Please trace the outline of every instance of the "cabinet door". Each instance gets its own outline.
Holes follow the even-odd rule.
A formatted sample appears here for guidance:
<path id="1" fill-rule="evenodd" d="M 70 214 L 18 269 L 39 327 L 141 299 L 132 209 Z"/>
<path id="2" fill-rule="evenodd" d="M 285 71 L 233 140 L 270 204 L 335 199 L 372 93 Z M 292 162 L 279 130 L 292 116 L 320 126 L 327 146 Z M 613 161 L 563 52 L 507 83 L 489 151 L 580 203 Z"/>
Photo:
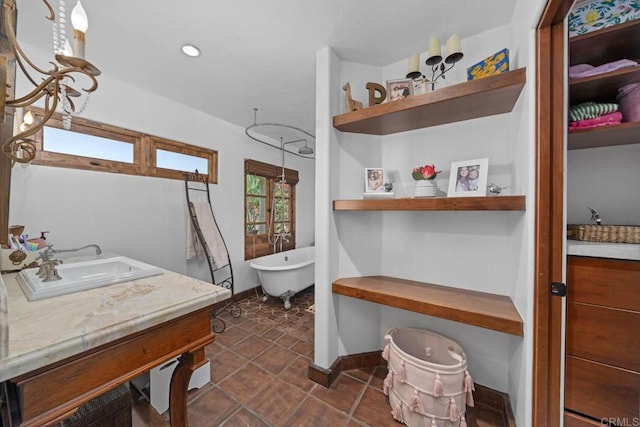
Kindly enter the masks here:
<path id="1" fill-rule="evenodd" d="M 566 356 L 565 392 L 565 408 L 598 419 L 605 419 L 616 418 L 620 420 L 625 420 L 627 426 L 633 426 L 634 421 L 640 419 L 640 374 L 630 371 L 570 356 Z"/>
<path id="2" fill-rule="evenodd" d="M 567 267 L 568 301 L 578 302 L 636 311 L 640 311 L 640 262 L 573 256 L 569 256 Z"/>
<path id="3" fill-rule="evenodd" d="M 569 301 L 567 305 L 567 321 L 566 338 L 567 354 L 640 372 L 640 357 L 638 353 L 640 348 L 640 312 L 636 312 L 573 302 Z"/>

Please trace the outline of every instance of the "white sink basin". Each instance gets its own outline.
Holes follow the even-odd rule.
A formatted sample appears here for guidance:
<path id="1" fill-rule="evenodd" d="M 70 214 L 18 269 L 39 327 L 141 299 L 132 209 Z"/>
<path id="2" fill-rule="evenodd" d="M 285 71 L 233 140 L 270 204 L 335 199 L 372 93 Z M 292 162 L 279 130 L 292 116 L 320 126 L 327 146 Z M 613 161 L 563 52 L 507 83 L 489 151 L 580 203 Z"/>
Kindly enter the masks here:
<path id="1" fill-rule="evenodd" d="M 33 301 L 115 284 L 163 274 L 163 269 L 135 260 L 121 256 L 117 257 L 58 265 L 57 269 L 61 280 L 45 282 L 37 275 L 38 268 L 25 269 L 18 274 L 17 279 L 23 291 L 29 300 Z"/>

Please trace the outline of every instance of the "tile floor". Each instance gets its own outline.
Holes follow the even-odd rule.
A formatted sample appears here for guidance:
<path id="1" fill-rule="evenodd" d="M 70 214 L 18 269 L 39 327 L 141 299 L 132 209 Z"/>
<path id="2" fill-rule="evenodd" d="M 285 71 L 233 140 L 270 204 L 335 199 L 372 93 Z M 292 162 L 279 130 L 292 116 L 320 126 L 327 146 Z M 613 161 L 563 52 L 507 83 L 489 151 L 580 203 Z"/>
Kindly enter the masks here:
<path id="1" fill-rule="evenodd" d="M 387 372 L 385 367 L 363 370 L 352 370 L 341 373 L 331 388 L 326 388 L 306 378 L 308 366 L 313 357 L 314 321 L 312 312 L 307 310 L 313 303 L 313 287 L 293 297 L 291 310 L 285 312 L 281 300 L 273 298 L 264 303 L 255 295 L 235 303 L 242 309 L 241 317 L 233 318 L 227 309 L 219 316 L 226 321 L 226 330 L 216 336 L 216 341 L 206 348 L 206 353 L 211 362 L 211 382 L 200 389 L 189 391 L 188 412 L 190 427 L 237 426 L 348 426 L 401 426 L 391 416 L 387 400 L 382 391 L 382 384 Z M 160 415 L 134 390 L 133 426 L 138 427 L 168 426 L 168 412 Z M 485 411 L 469 418 L 469 426 L 503 426 L 496 412 Z"/>

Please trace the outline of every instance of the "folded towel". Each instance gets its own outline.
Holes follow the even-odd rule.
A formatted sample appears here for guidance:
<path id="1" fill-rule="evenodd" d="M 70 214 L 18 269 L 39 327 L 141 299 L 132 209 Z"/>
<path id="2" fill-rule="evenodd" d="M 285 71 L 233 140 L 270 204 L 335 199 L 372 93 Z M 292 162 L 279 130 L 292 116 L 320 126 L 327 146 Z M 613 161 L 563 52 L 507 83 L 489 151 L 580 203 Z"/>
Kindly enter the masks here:
<path id="1" fill-rule="evenodd" d="M 201 254 L 203 251 L 199 244 L 204 243 L 208 248 L 213 262 L 217 269 L 229 264 L 228 254 L 222 237 L 216 224 L 209 204 L 205 202 L 190 202 L 190 208 L 192 212 L 196 217 L 201 231 L 206 242 L 200 242 L 197 236 L 197 232 L 190 217 L 188 219 L 186 253 L 186 259 L 188 260 Z"/>
<path id="2" fill-rule="evenodd" d="M 570 79 L 576 79 L 605 73 L 628 67 L 637 66 L 638 62 L 626 59 L 619 60 L 604 64 L 597 67 L 587 64 L 579 64 L 569 67 L 568 73 Z"/>
<path id="3" fill-rule="evenodd" d="M 582 128 L 599 126 L 615 124 L 620 124 L 622 121 L 622 113 L 618 112 L 613 112 L 615 113 L 607 114 L 594 118 L 574 121 L 569 123 L 569 128 Z"/>
<path id="4" fill-rule="evenodd" d="M 598 127 L 616 125 L 621 124 L 621 120 L 617 122 L 607 122 L 590 124 L 574 125 L 569 124 L 569 130 L 584 129 Z M 575 123 L 577 122 L 573 122 L 571 123 Z"/>
<path id="5" fill-rule="evenodd" d="M 618 111 L 618 103 L 604 103 L 587 102 L 579 104 L 570 107 L 568 113 L 569 117 L 569 121 L 575 121 L 598 117 L 603 115 L 612 113 Z"/>

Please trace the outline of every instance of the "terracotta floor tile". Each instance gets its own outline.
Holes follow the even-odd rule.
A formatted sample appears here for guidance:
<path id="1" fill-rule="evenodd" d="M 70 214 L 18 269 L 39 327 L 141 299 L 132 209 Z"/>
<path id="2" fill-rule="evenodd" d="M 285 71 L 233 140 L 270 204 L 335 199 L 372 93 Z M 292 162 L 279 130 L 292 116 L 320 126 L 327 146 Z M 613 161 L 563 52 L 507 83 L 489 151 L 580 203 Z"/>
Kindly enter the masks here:
<path id="1" fill-rule="evenodd" d="M 239 407 L 239 404 L 218 388 L 213 388 L 189 405 L 188 406 L 188 413 L 189 425 L 195 427 L 208 427 L 219 426 L 222 422 L 225 419 Z"/>
<path id="2" fill-rule="evenodd" d="M 263 323 L 258 323 L 257 325 L 253 327 L 252 332 L 259 335 L 263 335 L 266 332 L 272 329 L 272 325 L 271 324 Z"/>
<path id="3" fill-rule="evenodd" d="M 226 347 L 230 347 L 238 342 L 243 340 L 248 337 L 251 333 L 245 329 L 239 326 L 231 326 L 226 328 L 224 332 L 216 334 L 216 337 L 214 343 L 217 343 Z"/>
<path id="4" fill-rule="evenodd" d="M 219 387 L 241 403 L 246 403 L 255 395 L 263 389 L 272 378 L 270 374 L 263 370 L 252 364 L 248 364 L 229 376 L 219 384 Z"/>
<path id="5" fill-rule="evenodd" d="M 263 337 L 271 341 L 275 341 L 279 338 L 283 336 L 283 332 L 282 332 L 276 328 L 272 328 L 262 334 Z"/>
<path id="6" fill-rule="evenodd" d="M 333 427 L 344 426 L 347 424 L 349 418 L 346 414 L 333 408 L 310 395 L 299 409 L 287 423 L 287 427 L 325 427 L 329 426 Z"/>
<path id="7" fill-rule="evenodd" d="M 318 383 L 316 383 L 308 378 L 308 369 L 310 360 L 304 357 L 299 357 L 293 363 L 280 373 L 278 377 L 284 381 L 299 388 L 305 392 L 309 392 Z"/>
<path id="8" fill-rule="evenodd" d="M 357 399 L 359 399 L 366 385 L 362 382 L 346 375 L 340 374 L 330 388 L 320 387 L 314 388 L 312 394 L 319 399 L 332 406 L 348 414 L 351 412 L 353 406 Z"/>
<path id="9" fill-rule="evenodd" d="M 386 366 L 378 366 L 375 370 L 371 379 L 369 385 L 380 390 L 384 389 L 383 388 L 383 384 L 384 380 L 387 376 L 388 370 Z"/>
<path id="10" fill-rule="evenodd" d="M 298 342 L 298 339 L 291 336 L 285 333 L 285 334 L 276 341 L 278 344 L 286 348 L 289 348 Z"/>
<path id="11" fill-rule="evenodd" d="M 211 381 L 215 383 L 219 383 L 230 374 L 249 363 L 248 360 L 228 350 L 226 350 L 217 353 L 207 354 L 210 361 Z"/>
<path id="12" fill-rule="evenodd" d="M 353 415 L 357 420 L 363 422 L 372 427 L 398 427 L 400 424 L 395 421 L 391 415 L 391 409 L 386 396 L 381 391 L 368 386 Z"/>
<path id="13" fill-rule="evenodd" d="M 233 351 L 248 359 L 252 359 L 257 356 L 268 348 L 274 344 L 267 340 L 261 337 L 252 334 L 242 341 L 232 346 Z"/>
<path id="14" fill-rule="evenodd" d="M 245 406 L 261 416 L 272 426 L 283 426 L 300 406 L 306 395 L 302 391 L 279 379 L 275 378 L 265 387 L 264 392 L 256 394 L 256 396 Z"/>
<path id="15" fill-rule="evenodd" d="M 268 424 L 244 408 L 242 408 L 230 417 L 222 426 L 227 427 L 269 427 L 269 424 Z"/>
<path id="16" fill-rule="evenodd" d="M 353 369 L 345 371 L 343 371 L 345 374 L 360 380 L 364 382 L 368 382 L 370 377 L 374 370 L 374 368 L 368 368 L 366 369 Z"/>
<path id="17" fill-rule="evenodd" d="M 254 364 L 274 374 L 278 374 L 297 358 L 297 354 L 290 350 L 284 348 L 277 345 L 273 345 L 253 360 Z"/>
<path id="18" fill-rule="evenodd" d="M 307 342 L 303 341 L 299 341 L 299 342 L 292 346 L 291 349 L 300 354 L 304 356 L 308 356 L 311 355 L 314 349 L 313 345 Z"/>

